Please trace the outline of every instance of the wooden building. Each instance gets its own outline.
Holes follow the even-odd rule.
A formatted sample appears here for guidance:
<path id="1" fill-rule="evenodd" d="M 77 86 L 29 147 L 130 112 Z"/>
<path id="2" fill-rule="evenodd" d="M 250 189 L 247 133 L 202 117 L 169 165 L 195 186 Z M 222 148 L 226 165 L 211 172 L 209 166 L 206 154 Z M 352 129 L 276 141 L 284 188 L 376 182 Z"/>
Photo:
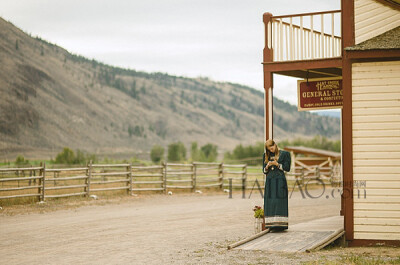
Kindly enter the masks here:
<path id="1" fill-rule="evenodd" d="M 310 176 L 314 178 L 321 179 L 328 179 L 331 183 L 340 184 L 341 178 L 341 153 L 330 151 L 312 148 L 301 146 L 287 146 L 283 149 L 291 153 L 291 171 L 294 173 L 300 173 L 305 178 Z"/>
<path id="2" fill-rule="evenodd" d="M 263 17 L 265 28 L 265 43 L 263 63 L 265 96 L 265 139 L 273 138 L 272 100 L 273 92 L 273 74 L 278 74 L 305 79 L 341 77 L 343 90 L 342 125 L 342 156 L 343 178 L 342 211 L 346 240 L 349 246 L 376 244 L 400 245 L 400 0 L 341 0 L 341 10 L 322 12 L 277 16 L 265 12 Z M 337 28 L 339 21 L 341 26 Z"/>
<path id="3" fill-rule="evenodd" d="M 313 180 L 318 180 L 318 183 L 330 184 L 333 187 L 340 187 L 342 181 L 341 158 L 341 154 L 342 153 L 301 146 L 287 146 L 283 149 L 291 153 L 291 172 L 295 177 L 296 183 L 293 185 L 306 185 L 309 183 L 317 183 Z M 343 200 L 341 209 L 343 209 Z"/>

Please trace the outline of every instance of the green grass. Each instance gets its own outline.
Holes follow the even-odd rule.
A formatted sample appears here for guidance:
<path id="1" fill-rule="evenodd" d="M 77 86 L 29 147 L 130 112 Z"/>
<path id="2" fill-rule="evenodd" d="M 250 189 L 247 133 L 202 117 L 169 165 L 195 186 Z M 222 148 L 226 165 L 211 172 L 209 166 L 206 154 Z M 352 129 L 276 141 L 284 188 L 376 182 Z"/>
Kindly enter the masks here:
<path id="1" fill-rule="evenodd" d="M 332 265 L 340 265 L 344 264 L 359 265 L 367 265 L 390 264 L 400 264 L 400 257 L 395 258 L 385 257 L 387 258 L 381 257 L 368 257 L 364 255 L 360 255 L 350 254 L 352 255 L 344 256 L 345 255 L 340 255 L 338 259 L 332 260 L 327 259 L 329 258 L 323 257 L 319 258 L 316 260 L 307 262 L 303 262 L 300 264 L 307 265 L 317 265 L 321 264 Z"/>

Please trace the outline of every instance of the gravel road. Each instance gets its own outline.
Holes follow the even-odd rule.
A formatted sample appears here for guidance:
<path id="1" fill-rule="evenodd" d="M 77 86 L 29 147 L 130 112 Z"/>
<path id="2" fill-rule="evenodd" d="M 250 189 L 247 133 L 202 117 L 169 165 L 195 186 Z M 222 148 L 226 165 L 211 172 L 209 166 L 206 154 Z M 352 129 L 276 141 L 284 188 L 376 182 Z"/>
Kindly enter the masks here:
<path id="1" fill-rule="evenodd" d="M 252 209 L 256 204 L 262 206 L 263 200 L 259 193 L 253 193 L 249 199 L 249 191 L 243 200 L 241 193 L 234 193 L 231 199 L 227 193 L 209 193 L 205 192 L 167 195 L 140 195 L 136 197 L 127 197 L 120 201 L 100 204 L 101 198 L 93 204 L 70 208 L 62 208 L 52 211 L 39 212 L 35 211 L 23 214 L 8 215 L 4 208 L 0 213 L 0 264 L 7 264 L 275 264 L 292 264 L 302 261 L 314 260 L 316 254 L 312 253 L 286 254 L 272 253 L 257 251 L 227 250 L 227 245 L 252 235 L 254 231 L 253 225 L 254 219 Z M 340 207 L 340 197 L 335 198 L 323 196 L 315 200 L 307 196 L 304 199 L 299 191 L 290 194 L 289 203 L 289 225 L 317 218 L 339 215 Z M 312 190 L 314 194 L 322 193 L 317 190 Z M 40 206 L 46 208 L 49 203 Z"/>

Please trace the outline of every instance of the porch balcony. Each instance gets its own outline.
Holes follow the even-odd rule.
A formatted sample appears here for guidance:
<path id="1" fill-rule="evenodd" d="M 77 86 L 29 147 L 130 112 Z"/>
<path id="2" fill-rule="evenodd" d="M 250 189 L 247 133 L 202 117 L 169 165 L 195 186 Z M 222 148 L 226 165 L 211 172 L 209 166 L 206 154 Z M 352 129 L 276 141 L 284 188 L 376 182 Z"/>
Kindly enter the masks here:
<path id="1" fill-rule="evenodd" d="M 341 20 L 341 10 L 276 16 L 266 12 L 263 17 L 265 28 L 265 39 L 264 58 L 263 62 L 264 68 L 264 72 L 271 73 L 275 73 L 288 76 L 303 78 L 334 77 L 341 76 L 342 57 Z"/>

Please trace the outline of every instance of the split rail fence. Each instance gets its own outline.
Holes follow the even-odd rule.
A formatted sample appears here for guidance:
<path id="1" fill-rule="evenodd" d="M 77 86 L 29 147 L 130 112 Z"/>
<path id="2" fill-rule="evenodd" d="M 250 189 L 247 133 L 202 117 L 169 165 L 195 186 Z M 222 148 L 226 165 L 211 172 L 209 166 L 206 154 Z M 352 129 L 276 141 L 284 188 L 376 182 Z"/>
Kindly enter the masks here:
<path id="1" fill-rule="evenodd" d="M 50 198 L 55 198 L 77 196 L 89 196 L 100 192 L 119 191 L 125 191 L 129 195 L 143 191 L 157 191 L 165 193 L 170 190 L 177 189 L 186 189 L 193 192 L 197 189 L 204 188 L 215 188 L 227 191 L 234 189 L 252 189 L 257 188 L 256 183 L 263 189 L 265 181 L 265 176 L 262 172 L 262 166 L 249 166 L 245 164 L 232 164 L 216 163 L 194 162 L 189 164 L 167 163 L 151 166 L 134 166 L 130 164 L 94 164 L 90 162 L 85 167 L 67 168 L 46 168 L 46 164 L 36 167 L 14 168 L 0 168 L 0 199 L 10 199 L 22 197 L 36 197 L 40 201 Z M 304 167 L 296 167 L 290 172 L 286 172 L 287 180 L 298 181 L 299 185 L 304 185 L 306 179 L 319 179 L 330 182 L 332 184 L 336 181 L 333 167 L 316 168 L 312 170 Z"/>

